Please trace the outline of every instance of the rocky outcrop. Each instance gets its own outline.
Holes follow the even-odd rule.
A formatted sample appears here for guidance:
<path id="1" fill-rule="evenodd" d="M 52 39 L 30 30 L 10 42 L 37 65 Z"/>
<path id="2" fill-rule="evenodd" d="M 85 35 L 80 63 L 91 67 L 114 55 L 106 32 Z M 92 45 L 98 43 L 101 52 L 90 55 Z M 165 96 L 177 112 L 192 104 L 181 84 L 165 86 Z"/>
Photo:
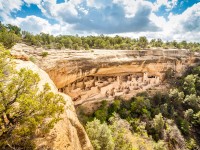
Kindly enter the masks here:
<path id="1" fill-rule="evenodd" d="M 90 51 L 60 50 L 51 49 L 47 50 L 40 48 L 28 46 L 24 44 L 16 44 L 12 51 L 15 56 L 27 56 L 28 59 L 34 59 L 35 63 L 48 73 L 50 77 L 60 91 L 69 95 L 74 101 L 75 105 L 79 105 L 86 101 L 102 99 L 107 99 L 122 95 L 133 95 L 133 94 L 152 87 L 159 86 L 163 80 L 166 72 L 170 69 L 177 75 L 181 75 L 188 66 L 194 65 L 199 62 L 200 57 L 199 53 L 192 53 L 187 50 L 167 49 L 151 49 L 138 51 L 126 50 L 94 50 Z M 48 57 L 42 57 L 42 52 L 48 52 Z"/>
<path id="2" fill-rule="evenodd" d="M 16 67 L 17 69 L 24 68 L 30 69 L 39 74 L 41 80 L 38 86 L 41 90 L 42 89 L 44 84 L 47 83 L 51 86 L 52 91 L 55 93 L 61 94 L 64 98 L 66 102 L 65 108 L 65 112 L 61 115 L 63 119 L 58 122 L 50 132 L 49 134 L 44 137 L 40 138 L 38 138 L 35 140 L 37 147 L 37 149 L 41 150 L 45 149 L 60 150 L 91 150 L 93 149 L 90 142 L 88 137 L 83 127 L 79 121 L 76 114 L 75 110 L 74 105 L 70 97 L 65 94 L 58 92 L 58 91 L 55 85 L 51 79 L 50 79 L 48 74 L 37 66 L 31 62 L 29 61 L 16 60 Z"/>
<path id="3" fill-rule="evenodd" d="M 153 49 L 137 51 L 123 50 L 94 50 L 90 51 L 60 50 L 51 49 L 47 50 L 23 44 L 16 44 L 12 49 L 11 54 L 16 58 L 22 60 L 16 60 L 17 66 L 18 69 L 24 67 L 32 70 L 36 72 L 40 75 L 41 79 L 39 86 L 41 88 L 44 83 L 49 83 L 55 93 L 62 94 L 66 101 L 65 112 L 62 116 L 64 118 L 56 124 L 49 134 L 44 137 L 36 139 L 37 147 L 39 149 L 70 150 L 89 150 L 93 148 L 83 127 L 80 123 L 75 112 L 74 105 L 81 105 L 86 102 L 89 106 L 88 109 L 91 107 L 90 102 L 96 102 L 103 99 L 113 99 L 115 96 L 128 95 L 132 96 L 133 94 L 153 87 L 160 86 L 163 82 L 165 74 L 168 70 L 172 70 L 177 75 L 181 75 L 187 67 L 194 65 L 200 62 L 200 53 L 192 53 L 187 50 L 163 49 Z M 48 52 L 48 56 L 44 57 L 41 53 Z M 27 60 L 32 60 L 35 64 L 29 61 Z"/>

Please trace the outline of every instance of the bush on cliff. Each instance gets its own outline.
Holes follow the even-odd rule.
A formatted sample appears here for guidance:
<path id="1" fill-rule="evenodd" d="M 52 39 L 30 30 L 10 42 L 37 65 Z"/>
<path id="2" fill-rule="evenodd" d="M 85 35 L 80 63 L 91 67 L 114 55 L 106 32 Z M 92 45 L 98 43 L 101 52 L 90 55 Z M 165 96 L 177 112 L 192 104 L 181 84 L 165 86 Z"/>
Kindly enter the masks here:
<path id="1" fill-rule="evenodd" d="M 0 149 L 33 149 L 34 147 L 33 139 L 36 137 L 48 132 L 54 125 L 57 121 L 61 120 L 60 115 L 63 111 L 64 107 L 64 99 L 59 95 L 57 95 L 50 91 L 50 87 L 45 83 L 44 88 L 41 92 L 38 88 L 38 84 L 40 80 L 39 76 L 31 70 L 22 69 L 19 71 L 14 70 L 12 60 L 10 57 L 9 52 L 0 45 Z"/>
<path id="2" fill-rule="evenodd" d="M 0 21 L 0 43 L 2 43 L 6 48 L 10 48 L 15 45 L 15 43 L 19 42 L 21 40 L 21 36 L 20 33 L 21 29 L 16 26 L 11 25 L 9 24 L 6 26 L 4 26 Z"/>

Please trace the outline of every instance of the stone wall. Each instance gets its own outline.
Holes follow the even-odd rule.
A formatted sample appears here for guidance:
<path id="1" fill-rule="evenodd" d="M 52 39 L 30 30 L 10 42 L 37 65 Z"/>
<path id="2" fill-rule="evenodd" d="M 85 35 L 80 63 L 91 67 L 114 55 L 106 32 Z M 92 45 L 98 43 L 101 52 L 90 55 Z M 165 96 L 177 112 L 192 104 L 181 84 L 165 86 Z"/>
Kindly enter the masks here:
<path id="1" fill-rule="evenodd" d="M 66 93 L 71 96 L 72 99 L 75 103 L 77 105 L 84 101 L 86 101 L 92 99 L 101 99 L 112 98 L 116 97 L 130 94 L 130 96 L 134 94 L 135 92 L 142 91 L 160 84 L 159 83 L 161 82 L 159 76 L 154 75 L 150 75 L 146 72 L 142 73 L 128 74 L 126 74 L 110 76 L 87 76 L 81 79 L 75 81 L 60 89 L 58 90 L 65 93 Z"/>

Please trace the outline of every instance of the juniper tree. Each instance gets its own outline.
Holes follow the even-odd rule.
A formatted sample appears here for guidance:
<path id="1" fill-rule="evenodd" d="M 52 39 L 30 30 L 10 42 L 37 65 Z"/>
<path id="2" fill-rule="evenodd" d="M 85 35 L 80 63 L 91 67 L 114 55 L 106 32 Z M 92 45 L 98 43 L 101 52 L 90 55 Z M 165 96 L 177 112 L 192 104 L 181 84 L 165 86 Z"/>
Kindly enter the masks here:
<path id="1" fill-rule="evenodd" d="M 60 95 L 54 94 L 51 90 L 49 85 L 45 84 L 42 91 L 38 89 L 38 84 L 40 80 L 39 75 L 30 70 L 22 69 L 19 71 L 14 70 L 13 64 L 8 51 L 6 51 L 0 44 L 0 145 L 1 149 L 33 149 L 34 147 L 33 139 L 38 135 L 41 135 L 48 132 L 53 127 L 55 123 L 61 119 L 59 115 L 63 112 L 64 106 L 64 99 Z"/>

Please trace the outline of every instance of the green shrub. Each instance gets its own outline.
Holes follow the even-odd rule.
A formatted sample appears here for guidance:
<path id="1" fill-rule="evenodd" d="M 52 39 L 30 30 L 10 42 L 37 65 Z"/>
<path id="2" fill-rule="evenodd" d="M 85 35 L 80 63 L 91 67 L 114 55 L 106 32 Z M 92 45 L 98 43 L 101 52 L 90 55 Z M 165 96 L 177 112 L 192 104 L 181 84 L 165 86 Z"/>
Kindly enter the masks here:
<path id="1" fill-rule="evenodd" d="M 41 56 L 43 57 L 47 57 L 48 56 L 48 52 L 42 52 Z"/>
<path id="2" fill-rule="evenodd" d="M 34 63 L 36 62 L 36 58 L 32 56 L 28 59 Z"/>
<path id="3" fill-rule="evenodd" d="M 60 120 L 60 115 L 64 110 L 64 101 L 63 96 L 52 93 L 49 85 L 47 84 L 43 85 L 43 90 L 39 91 L 38 86 L 40 80 L 39 75 L 30 70 L 22 69 L 20 71 L 16 71 L 13 67 L 12 59 L 10 57 L 9 52 L 5 50 L 1 45 L 0 48 L 0 92 L 1 90 L 0 99 L 0 145 L 1 149 L 10 149 L 10 147 L 14 147 L 16 149 L 34 149 L 34 137 L 36 137 L 36 129 L 40 136 L 50 131 L 51 128 L 53 128 L 54 124 Z"/>

